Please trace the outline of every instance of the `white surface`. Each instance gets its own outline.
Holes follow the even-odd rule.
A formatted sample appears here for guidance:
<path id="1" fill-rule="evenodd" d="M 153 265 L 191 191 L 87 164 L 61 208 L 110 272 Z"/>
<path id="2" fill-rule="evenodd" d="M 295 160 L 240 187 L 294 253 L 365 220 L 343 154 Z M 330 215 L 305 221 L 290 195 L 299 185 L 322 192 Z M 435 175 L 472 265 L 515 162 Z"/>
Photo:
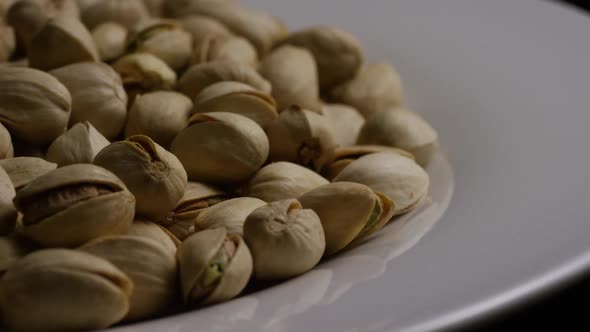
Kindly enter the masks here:
<path id="1" fill-rule="evenodd" d="M 455 174 L 455 193 L 449 210 L 432 231 L 414 247 L 395 259 L 390 259 L 414 241 L 401 243 L 394 228 L 389 227 L 375 240 L 325 264 L 309 274 L 272 288 L 228 303 L 166 319 L 120 328 L 115 331 L 183 332 L 212 331 L 331 331 L 360 332 L 429 330 L 456 325 L 463 320 L 475 318 L 531 296 L 572 277 L 590 266 L 590 220 L 587 207 L 590 202 L 590 129 L 590 42 L 590 18 L 572 10 L 540 0 L 337 0 L 242 0 L 247 4 L 265 8 L 285 19 L 292 28 L 321 23 L 341 26 L 358 36 L 367 49 L 370 60 L 385 59 L 394 61 L 406 83 L 410 104 L 438 129 Z M 451 175 L 444 160 L 439 155 L 430 171 L 433 176 L 433 204 L 402 225 L 417 238 L 436 220 L 449 198 Z"/>

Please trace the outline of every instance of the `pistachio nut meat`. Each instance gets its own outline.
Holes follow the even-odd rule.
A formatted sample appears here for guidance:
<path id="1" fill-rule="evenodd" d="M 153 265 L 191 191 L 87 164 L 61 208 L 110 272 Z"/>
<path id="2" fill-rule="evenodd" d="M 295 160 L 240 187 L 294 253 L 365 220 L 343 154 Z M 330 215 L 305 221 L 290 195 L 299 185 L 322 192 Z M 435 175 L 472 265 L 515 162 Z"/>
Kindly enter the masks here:
<path id="1" fill-rule="evenodd" d="M 123 1 L 117 0 L 102 0 L 98 1 L 86 1 L 85 5 L 81 6 L 81 18 L 85 25 L 92 29 L 102 23 L 110 21 L 120 24 L 128 29 L 133 28 L 137 23 L 150 17 L 149 13 L 143 1 L 144 0 L 127 0 Z"/>
<path id="2" fill-rule="evenodd" d="M 355 145 L 357 141 L 358 135 L 365 121 L 362 115 L 354 108 L 350 106 L 341 104 L 325 104 L 322 108 L 322 114 L 328 119 L 337 145 L 341 147 L 345 147 Z"/>
<path id="3" fill-rule="evenodd" d="M 48 161 L 58 164 L 60 166 L 83 163 L 89 164 L 92 163 L 96 155 L 104 148 L 111 143 L 87 121 L 76 124 L 58 138 L 49 146 L 46 157 Z"/>
<path id="4" fill-rule="evenodd" d="M 123 55 L 126 51 L 128 30 L 123 25 L 113 22 L 108 21 L 98 25 L 93 29 L 91 31 L 92 36 L 98 52 L 102 61 L 111 61 L 116 59 Z"/>
<path id="5" fill-rule="evenodd" d="M 198 232 L 204 230 L 222 227 L 226 229 L 228 234 L 243 234 L 243 226 L 245 221 L 249 214 L 259 207 L 263 206 L 267 203 L 257 198 L 247 197 L 241 197 L 237 198 L 226 200 L 206 209 L 199 214 L 195 222 L 195 230 Z"/>
<path id="6" fill-rule="evenodd" d="M 14 158 L 0 160 L 0 165 L 7 173 L 15 189 L 19 190 L 30 183 L 37 178 L 50 172 L 56 169 L 58 164 L 49 162 L 44 159 L 35 157 L 16 157 Z"/>

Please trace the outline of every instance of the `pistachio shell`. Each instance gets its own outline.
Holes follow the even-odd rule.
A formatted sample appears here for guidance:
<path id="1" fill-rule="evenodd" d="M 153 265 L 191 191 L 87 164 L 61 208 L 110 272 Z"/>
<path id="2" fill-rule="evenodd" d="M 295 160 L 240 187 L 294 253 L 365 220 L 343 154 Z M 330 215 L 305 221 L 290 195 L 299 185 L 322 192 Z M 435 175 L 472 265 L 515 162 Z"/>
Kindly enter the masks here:
<path id="1" fill-rule="evenodd" d="M 30 48 L 30 44 L 33 37 L 44 25 L 49 18 L 50 14 L 40 1 L 28 0 L 15 1 L 6 14 L 6 22 L 13 27 L 20 43 L 27 52 Z"/>
<path id="2" fill-rule="evenodd" d="M 377 144 L 395 147 L 407 150 L 416 157 L 416 162 L 423 166 L 427 165 L 435 151 L 438 144 L 438 135 L 431 125 L 427 122 L 418 114 L 404 109 L 390 109 L 372 115 L 368 118 L 359 135 L 358 140 L 358 144 Z"/>
<path id="3" fill-rule="evenodd" d="M 253 121 L 243 116 L 237 114 L 221 112 L 196 114 L 189 120 L 189 126 L 180 133 L 174 140 L 171 146 L 171 152 L 177 156 L 184 166 L 191 180 L 213 183 L 229 184 L 243 182 L 251 176 L 263 165 L 267 158 L 269 149 L 268 140 L 263 130 Z"/>
<path id="4" fill-rule="evenodd" d="M 6 14 L 9 9 L 17 0 L 0 0 L 0 17 L 5 17 Z"/>
<path id="5" fill-rule="evenodd" d="M 13 138 L 17 138 L 30 143 L 39 144 L 48 144 L 64 132 L 69 118 L 72 100 L 67 88 L 51 75 L 35 69 L 0 66 L 0 115 L 2 122 L 12 134 Z"/>
<path id="6" fill-rule="evenodd" d="M 98 25 L 91 31 L 93 39 L 99 54 L 102 61 L 110 61 L 118 58 L 124 54 L 126 50 L 127 30 L 124 26 L 114 22 L 105 22 Z"/>
<path id="7" fill-rule="evenodd" d="M 190 15 L 179 19 L 184 29 L 192 35 L 195 45 L 197 45 L 205 38 L 220 37 L 227 36 L 231 36 L 232 34 L 228 28 L 224 25 L 218 21 L 212 18 L 202 15 Z"/>
<path id="8" fill-rule="evenodd" d="M 271 87 L 269 83 L 264 79 L 250 66 L 241 63 L 223 60 L 195 65 L 188 69 L 181 77 L 178 83 L 177 90 L 193 99 L 199 95 L 201 91 L 212 84 L 224 81 L 235 81 L 247 84 L 264 93 L 270 93 Z"/>
<path id="9" fill-rule="evenodd" d="M 355 144 L 359 133 L 365 121 L 361 114 L 355 109 L 349 106 L 336 104 L 323 105 L 322 111 L 323 115 L 327 118 L 331 126 L 337 145 L 343 147 L 350 146 Z"/>
<path id="10" fill-rule="evenodd" d="M 191 58 L 191 65 L 220 60 L 226 60 L 245 64 L 254 67 L 258 64 L 258 57 L 255 47 L 246 39 L 241 37 L 230 35 L 224 35 L 212 34 L 201 38 L 195 45 Z"/>
<path id="11" fill-rule="evenodd" d="M 129 296 L 133 288 L 131 280 L 120 270 L 104 259 L 82 252 L 60 249 L 48 249 L 33 253 L 12 264 L 2 279 L 2 288 L 0 292 L 0 305 L 4 314 L 4 322 L 9 329 L 17 331 L 72 331 L 91 330 L 105 328 L 121 320 L 127 313 L 129 306 Z"/>
<path id="12" fill-rule="evenodd" d="M 47 154 L 47 160 L 62 166 L 81 163 L 92 163 L 96 155 L 105 147 L 111 143 L 88 122 L 82 122 L 76 124 L 53 142 L 49 147 Z"/>
<path id="13" fill-rule="evenodd" d="M 267 94 L 261 92 L 246 84 L 235 82 L 224 82 L 226 81 L 213 84 L 203 90 L 195 99 L 195 103 L 192 114 L 201 113 L 226 112 L 240 114 L 254 121 L 264 129 L 271 123 L 278 118 L 278 114 L 276 110 L 276 104 L 273 98 Z"/>
<path id="14" fill-rule="evenodd" d="M 180 93 L 169 91 L 157 91 L 137 96 L 129 112 L 127 123 L 125 130 L 125 137 L 129 137 L 135 135 L 146 135 L 163 147 L 168 148 L 176 135 L 187 126 L 190 114 L 193 104 L 190 99 Z"/>
<path id="15" fill-rule="evenodd" d="M 118 72 L 128 93 L 133 97 L 138 93 L 142 93 L 159 90 L 170 90 L 176 83 L 177 76 L 175 72 L 164 62 L 153 55 L 146 53 L 133 53 L 125 56 L 116 61 L 113 65 L 113 69 Z M 130 97 L 130 102 L 134 99 Z"/>
<path id="16" fill-rule="evenodd" d="M 290 278 L 304 273 L 310 270 L 319 263 L 326 247 L 323 228 L 318 215 L 310 209 L 304 209 L 296 199 L 290 199 L 267 204 L 257 209 L 248 216 L 244 225 L 244 238 L 252 252 L 254 263 L 254 276 L 260 280 L 273 280 Z"/>
<path id="17" fill-rule="evenodd" d="M 142 0 L 101 0 L 99 1 L 93 1 L 85 6 L 81 6 L 81 18 L 85 25 L 92 29 L 102 23 L 109 21 L 118 23 L 129 29 L 133 27 L 139 22 L 150 17 L 146 7 Z"/>
<path id="18" fill-rule="evenodd" d="M 35 241 L 46 246 L 76 246 L 101 236 L 122 233 L 126 231 L 133 220 L 135 208 L 135 198 L 115 175 L 100 167 L 88 164 L 77 164 L 59 168 L 36 179 L 18 192 L 14 200 L 15 207 L 23 214 L 23 221 L 22 234 Z"/>
<path id="19" fill-rule="evenodd" d="M 10 133 L 9 132 L 6 128 L 5 126 L 0 123 L 0 159 L 4 159 L 11 158 L 14 156 L 14 149 Z"/>
<path id="20" fill-rule="evenodd" d="M 163 247 L 166 251 L 171 253 L 174 256 L 176 252 L 178 245 L 180 245 L 180 241 L 172 234 L 168 232 L 163 228 L 155 223 L 148 221 L 140 220 L 136 219 L 131 225 L 128 231 L 124 235 L 136 237 L 140 237 L 149 239 L 154 241 Z"/>
<path id="21" fill-rule="evenodd" d="M 155 143 L 148 136 L 138 135 L 131 137 L 124 141 L 113 143 L 102 150 L 94 160 L 94 164 L 109 170 L 119 177 L 136 198 L 136 213 L 157 221 L 172 210 L 183 195 L 187 182 L 187 175 L 178 158 Z"/>
<path id="22" fill-rule="evenodd" d="M 17 212 L 13 205 L 12 200 L 16 193 L 13 185 L 8 175 L 4 169 L 0 166 L 0 236 L 3 236 L 11 234 L 14 232 L 16 226 L 17 216 Z"/>
<path id="23" fill-rule="evenodd" d="M 151 16 L 155 17 L 159 17 L 162 16 L 162 11 L 163 3 L 167 0 L 143 0 L 146 7 Z"/>
<path id="24" fill-rule="evenodd" d="M 57 168 L 57 164 L 49 162 L 43 159 L 34 157 L 18 157 L 0 160 L 0 165 L 6 172 L 10 178 L 14 187 L 18 190 L 27 185 L 37 178 L 46 174 L 56 169 Z"/>
<path id="25" fill-rule="evenodd" d="M 242 238 L 238 235 L 227 235 L 225 228 L 217 228 L 199 232 L 192 235 L 182 243 L 178 249 L 177 256 L 179 262 L 181 286 L 184 302 L 190 305 L 199 304 L 211 304 L 226 301 L 238 295 L 246 286 L 252 273 L 252 257 L 248 248 Z"/>
<path id="26" fill-rule="evenodd" d="M 14 52 L 16 47 L 16 39 L 15 32 L 13 28 L 9 26 L 4 24 L 4 23 L 0 18 L 0 64 L 1 64 L 9 60 Z"/>
<path id="27" fill-rule="evenodd" d="M 428 193 L 429 181 L 429 176 L 415 161 L 398 153 L 381 152 L 364 156 L 352 162 L 342 170 L 334 180 L 334 182 L 346 181 L 364 184 L 368 186 L 375 191 L 382 193 L 395 202 L 396 206 L 395 214 L 401 214 L 410 211 L 415 208 Z"/>
<path id="28" fill-rule="evenodd" d="M 311 53 L 306 49 L 289 45 L 285 45 L 276 49 L 263 59 L 259 69 L 262 76 L 268 80 L 272 86 L 272 95 L 276 99 L 279 109 L 285 109 L 292 105 L 298 105 L 303 108 L 320 112 L 318 73 L 315 61 Z"/>
<path id="29" fill-rule="evenodd" d="M 184 17 L 188 15 L 195 15 L 195 12 L 199 10 L 199 8 L 206 6 L 223 5 L 228 5 L 237 3 L 237 0 L 171 0 L 166 0 L 163 4 L 162 11 L 164 16 L 169 17 L 173 17 L 177 18 Z"/>
<path id="30" fill-rule="evenodd" d="M 8 237 L 0 237 L 0 279 L 10 266 L 10 265 L 24 257 L 30 253 L 38 249 L 34 244 L 21 238 L 14 236 Z M 1 284 L 1 278 L 0 281 Z"/>
<path id="31" fill-rule="evenodd" d="M 242 235 L 243 231 L 243 224 L 250 213 L 256 209 L 266 204 L 267 203 L 257 198 L 245 197 L 238 198 L 227 200 L 208 208 L 199 214 L 195 223 L 195 230 L 198 232 L 204 230 L 222 227 L 227 229 L 228 234 L 237 234 Z"/>

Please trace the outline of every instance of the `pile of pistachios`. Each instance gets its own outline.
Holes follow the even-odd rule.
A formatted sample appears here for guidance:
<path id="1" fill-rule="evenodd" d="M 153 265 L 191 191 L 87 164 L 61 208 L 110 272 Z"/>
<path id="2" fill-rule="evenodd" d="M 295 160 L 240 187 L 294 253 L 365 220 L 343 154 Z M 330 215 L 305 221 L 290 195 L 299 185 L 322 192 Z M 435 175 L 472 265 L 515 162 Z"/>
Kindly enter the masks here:
<path id="1" fill-rule="evenodd" d="M 428 197 L 429 177 L 425 170 L 438 145 L 437 133 L 420 115 L 405 108 L 402 81 L 393 66 L 385 62 L 367 63 L 359 42 L 347 32 L 323 25 L 293 32 L 269 13 L 246 7 L 232 0 L 0 0 L 0 324 L 12 331 L 83 331 L 152 318 L 231 299 L 267 281 L 283 280 L 303 274 L 328 257 L 358 245 L 397 217 L 418 207 Z"/>

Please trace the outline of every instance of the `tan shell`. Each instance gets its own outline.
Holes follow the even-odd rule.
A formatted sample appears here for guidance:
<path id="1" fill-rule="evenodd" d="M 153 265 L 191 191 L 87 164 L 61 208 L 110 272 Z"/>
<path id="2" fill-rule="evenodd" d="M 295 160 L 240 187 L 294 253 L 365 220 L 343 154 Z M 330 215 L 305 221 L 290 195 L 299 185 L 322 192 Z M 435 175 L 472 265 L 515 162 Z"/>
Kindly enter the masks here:
<path id="1" fill-rule="evenodd" d="M 10 178 L 14 187 L 18 190 L 27 185 L 35 179 L 48 173 L 56 169 L 57 168 L 57 164 L 49 162 L 43 159 L 34 157 L 18 157 L 0 160 L 0 165 L 6 172 Z"/>
<path id="2" fill-rule="evenodd" d="M 133 288 L 132 281 L 120 270 L 104 259 L 79 251 L 60 249 L 48 249 L 33 253 L 12 264 L 2 279 L 2 292 L 0 292 L 0 305 L 4 314 L 4 322 L 10 330 L 38 332 L 47 331 L 76 331 L 102 329 L 120 321 L 127 313 L 129 306 L 129 297 Z"/>
<path id="3" fill-rule="evenodd" d="M 29 62 L 31 67 L 43 70 L 50 70 L 70 64 L 79 62 L 90 61 L 99 61 L 100 57 L 90 33 L 82 23 L 78 19 L 65 16 L 57 16 L 46 23 L 39 32 L 34 35 L 31 41 L 31 45 L 29 55 Z"/>
<path id="4" fill-rule="evenodd" d="M 159 244 L 168 252 L 172 253 L 172 255 L 175 255 L 177 248 L 181 242 L 175 236 L 159 225 L 153 222 L 149 221 L 140 220 L 136 219 L 131 225 L 127 232 L 123 235 L 146 238 L 154 241 Z"/>
<path id="5" fill-rule="evenodd" d="M 13 138 L 17 138 L 30 143 L 41 145 L 48 144 L 65 131 L 69 119 L 72 100 L 71 96 L 66 87 L 51 75 L 35 69 L 0 66 L 0 115 L 2 122 L 12 134 Z"/>
<path id="6" fill-rule="evenodd" d="M 111 143 L 94 128 L 88 121 L 78 123 L 55 140 L 49 147 L 47 154 L 47 160 L 62 166 L 73 164 L 86 163 L 92 163 L 97 153 Z"/>
<path id="7" fill-rule="evenodd" d="M 192 35 L 195 45 L 197 45 L 205 38 L 211 38 L 218 37 L 231 36 L 232 34 L 228 28 L 224 25 L 218 21 L 212 18 L 206 16 L 200 15 L 188 15 L 190 16 L 183 17 L 180 21 L 184 29 Z"/>
<path id="8" fill-rule="evenodd" d="M 193 104 L 190 99 L 180 93 L 169 91 L 157 91 L 137 96 L 129 112 L 125 132 L 125 137 L 129 137 L 135 135 L 146 135 L 163 147 L 168 148 L 176 135 L 187 126 L 190 114 Z"/>
<path id="9" fill-rule="evenodd" d="M 177 18 L 184 17 L 188 15 L 194 15 L 195 11 L 204 6 L 215 5 L 226 5 L 233 4 L 237 3 L 237 0 L 173 0 L 166 0 L 163 4 L 162 11 L 163 15 L 167 17 L 172 17 Z"/>
<path id="10" fill-rule="evenodd" d="M 332 159 L 336 143 L 329 122 L 324 116 L 311 111 L 302 109 L 297 106 L 293 106 L 288 109 L 281 112 L 277 121 L 276 121 L 268 127 L 267 132 L 270 144 L 270 161 L 287 161 L 299 164 L 313 169 L 319 171 L 327 163 Z"/>
<path id="11" fill-rule="evenodd" d="M 269 147 L 268 139 L 262 128 L 253 121 L 243 116 L 237 114 L 221 112 L 194 114 L 189 121 L 189 126 L 176 137 L 171 146 L 171 150 L 180 160 L 184 166 L 190 179 L 196 181 L 224 184 L 240 183 L 246 180 L 256 172 L 264 163 L 268 157 Z"/>
<path id="12" fill-rule="evenodd" d="M 17 0 L 0 0 L 0 17 L 5 17 L 6 14 L 9 9 Z"/>
<path id="13" fill-rule="evenodd" d="M 114 22 L 104 22 L 97 26 L 91 31 L 93 39 L 99 54 L 102 61 L 110 61 L 118 58 L 126 52 L 127 30 L 124 26 Z"/>
<path id="14" fill-rule="evenodd" d="M 176 83 L 177 76 L 175 72 L 164 62 L 155 56 L 147 53 L 132 53 L 124 56 L 115 62 L 112 66 L 114 70 L 118 72 L 128 93 L 130 96 L 129 100 L 132 102 L 136 94 L 149 92 L 159 90 L 171 90 Z"/>
<path id="15" fill-rule="evenodd" d="M 272 94 L 276 101 L 280 110 L 286 109 L 292 105 L 297 105 L 303 108 L 319 112 L 321 110 L 319 96 L 318 70 L 313 55 L 306 49 L 289 45 L 285 45 L 276 49 L 263 59 L 259 70 L 262 76 L 266 78 L 272 85 Z"/>
<path id="16" fill-rule="evenodd" d="M 226 301 L 238 295 L 246 286 L 251 276 L 253 266 L 251 253 L 243 240 L 239 235 L 227 235 L 225 228 L 217 228 L 196 233 L 192 235 L 182 243 L 178 249 L 177 256 L 179 262 L 181 286 L 184 302 L 190 305 L 201 304 L 211 304 Z"/>
<path id="17" fill-rule="evenodd" d="M 244 225 L 244 238 L 252 252 L 254 263 L 254 274 L 257 280 L 270 280 L 285 279 L 302 274 L 310 270 L 319 263 L 326 247 L 324 233 L 320 219 L 314 211 L 303 208 L 299 201 L 290 199 L 267 204 L 257 209 L 248 216 Z"/>
<path id="18" fill-rule="evenodd" d="M 143 0 L 145 5 L 149 12 L 151 16 L 155 17 L 159 17 L 162 16 L 162 11 L 163 3 L 167 0 Z"/>
<path id="19" fill-rule="evenodd" d="M 438 135 L 434 128 L 418 114 L 404 109 L 391 109 L 371 115 L 359 133 L 358 144 L 377 144 L 395 147 L 407 150 L 416 157 L 416 162 L 423 166 L 427 165 L 431 159 L 438 145 Z"/>
<path id="20" fill-rule="evenodd" d="M 365 122 L 365 120 L 361 114 L 355 109 L 347 105 L 331 104 L 323 105 L 322 111 L 323 115 L 327 118 L 331 126 L 337 145 L 344 147 L 356 144 L 357 138 L 362 126 Z"/>
<path id="21" fill-rule="evenodd" d="M 246 196 L 258 198 L 266 202 L 270 202 L 299 197 L 305 193 L 318 187 L 328 184 L 330 182 L 320 175 L 302 166 L 288 162 L 276 162 L 268 165 L 259 170 L 251 179 L 244 189 L 243 194 Z"/>
<path id="22" fill-rule="evenodd" d="M 278 118 L 278 114 L 276 110 L 276 104 L 273 98 L 268 94 L 261 92 L 246 84 L 237 82 L 225 81 L 213 84 L 206 88 L 195 98 L 194 102 L 193 114 L 200 113 L 225 112 L 233 113 L 242 115 L 254 121 L 264 129 L 271 123 Z"/>
<path id="23" fill-rule="evenodd" d="M 415 208 L 428 193 L 429 183 L 429 176 L 415 161 L 398 153 L 382 152 L 367 155 L 355 160 L 343 169 L 334 180 L 334 182 L 346 181 L 364 184 L 368 186 L 375 191 L 382 193 L 395 202 L 396 206 L 395 214 L 401 214 L 410 211 Z"/>
<path id="24" fill-rule="evenodd" d="M 7 237 L 0 237 L 0 279 L 10 266 L 10 265 L 24 257 L 30 253 L 38 249 L 38 247 L 31 242 L 21 238 L 14 236 Z M 0 281 L 1 284 L 1 278 Z"/>
<path id="25" fill-rule="evenodd" d="M 81 6 L 81 18 L 85 25 L 92 29 L 102 23 L 109 21 L 118 23 L 129 29 L 133 27 L 139 22 L 150 17 L 146 7 L 142 0 L 100 0 L 98 1 L 91 1 L 87 6 Z"/>
<path id="26" fill-rule="evenodd" d="M 16 207 L 23 215 L 23 226 L 21 230 L 23 235 L 45 246 L 76 246 L 101 236 L 122 233 L 126 231 L 133 220 L 135 209 L 135 198 L 115 175 L 100 167 L 88 164 L 77 164 L 59 168 L 36 179 L 28 185 L 17 192 L 14 202 Z"/>
<path id="27" fill-rule="evenodd" d="M 103 167 L 112 172 L 122 180 L 136 198 L 136 213 L 154 220 L 159 220 L 175 207 L 176 203 L 182 198 L 187 182 L 187 175 L 178 158 L 155 143 L 148 136 L 138 135 L 127 138 L 127 140 L 113 143 L 102 150 L 94 160 L 94 164 Z"/>
<path id="28" fill-rule="evenodd" d="M 195 223 L 195 231 L 198 232 L 204 230 L 222 227 L 227 229 L 228 234 L 243 234 L 243 224 L 250 213 L 256 209 L 266 204 L 267 203 L 257 198 L 245 197 L 241 197 L 224 201 L 206 209 L 199 214 Z"/>
<path id="29" fill-rule="evenodd" d="M 192 53 L 191 60 L 191 65 L 220 60 L 224 60 L 242 63 L 254 67 L 258 64 L 258 55 L 256 50 L 252 44 L 246 39 L 241 37 L 230 35 L 222 35 L 212 34 L 201 38 L 198 42 L 195 43 L 195 47 Z"/>
<path id="30" fill-rule="evenodd" d="M 0 19 L 0 64 L 4 63 L 10 59 L 16 48 L 16 37 L 15 32 L 13 28 L 7 25 Z"/>
<path id="31" fill-rule="evenodd" d="M 0 123 L 0 160 L 3 159 L 12 158 L 14 155 L 14 149 L 11 136 L 9 131 L 7 130 L 5 126 Z"/>
<path id="32" fill-rule="evenodd" d="M 4 169 L 0 166 L 0 236 L 11 235 L 14 231 L 16 226 L 17 218 L 17 212 L 12 202 L 12 201 L 16 194 L 14 187 L 8 175 Z M 0 272 L 1 275 L 1 269 Z"/>
<path id="33" fill-rule="evenodd" d="M 240 63 L 229 61 L 221 60 L 195 65 L 190 68 L 183 74 L 178 82 L 177 90 L 193 99 L 199 95 L 205 88 L 215 83 L 226 81 L 235 81 L 247 84 L 260 91 L 266 93 L 271 93 L 271 85 L 263 78 L 250 66 Z"/>

